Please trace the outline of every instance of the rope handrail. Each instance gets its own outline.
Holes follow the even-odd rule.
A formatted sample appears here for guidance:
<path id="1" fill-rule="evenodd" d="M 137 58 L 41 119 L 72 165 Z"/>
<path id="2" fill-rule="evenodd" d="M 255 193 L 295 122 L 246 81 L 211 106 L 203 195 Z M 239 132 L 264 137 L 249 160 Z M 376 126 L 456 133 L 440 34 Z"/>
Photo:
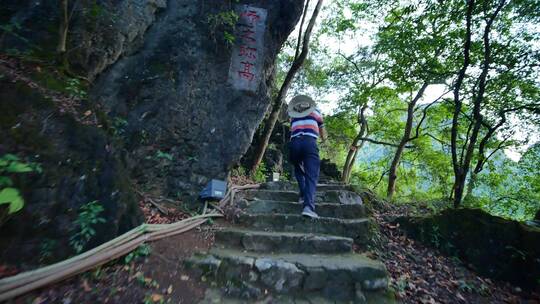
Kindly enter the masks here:
<path id="1" fill-rule="evenodd" d="M 190 230 L 202 224 L 212 217 L 224 217 L 219 211 L 213 210 L 206 214 L 206 208 L 203 214 L 184 219 L 180 221 L 170 224 L 142 224 L 123 234 L 92 249 L 73 257 L 47 266 L 8 277 L 0 280 L 0 302 L 16 297 L 31 291 L 63 280 L 101 265 L 118 258 L 127 254 L 146 242 L 150 242 L 182 233 Z M 231 186 L 223 199 L 219 201 L 217 210 L 220 210 L 234 200 L 235 193 L 240 190 L 253 189 L 258 188 L 260 184 L 251 184 L 253 185 L 235 186 Z"/>

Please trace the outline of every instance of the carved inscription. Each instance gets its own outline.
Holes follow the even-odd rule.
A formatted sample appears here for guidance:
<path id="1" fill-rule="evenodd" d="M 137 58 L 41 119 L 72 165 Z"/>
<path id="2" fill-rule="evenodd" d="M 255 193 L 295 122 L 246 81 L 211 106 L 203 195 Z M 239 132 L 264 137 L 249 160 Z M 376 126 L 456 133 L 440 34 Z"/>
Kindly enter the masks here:
<path id="1" fill-rule="evenodd" d="M 229 70 L 229 75 L 228 79 L 235 89 L 256 92 L 261 79 L 262 66 L 264 62 L 264 37 L 266 26 L 267 11 L 263 8 L 259 8 L 246 5 L 241 5 L 236 8 L 239 18 L 235 31 L 235 40 L 232 52 L 231 64 Z"/>

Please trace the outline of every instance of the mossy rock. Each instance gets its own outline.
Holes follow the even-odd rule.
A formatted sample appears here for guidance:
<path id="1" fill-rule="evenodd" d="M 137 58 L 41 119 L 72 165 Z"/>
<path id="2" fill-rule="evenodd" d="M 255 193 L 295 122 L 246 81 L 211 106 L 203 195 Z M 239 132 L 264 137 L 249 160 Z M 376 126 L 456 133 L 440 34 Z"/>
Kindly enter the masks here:
<path id="1" fill-rule="evenodd" d="M 402 217 L 395 220 L 410 236 L 439 249 L 444 253 L 458 257 L 475 269 L 480 274 L 499 280 L 505 280 L 525 288 L 535 288 L 538 284 L 538 279 L 540 275 L 540 228 L 528 226 L 522 223 L 493 216 L 479 209 L 448 209 L 436 215 L 428 217 Z"/>
<path id="2" fill-rule="evenodd" d="M 96 226 L 96 235 L 86 244 L 88 248 L 108 240 L 142 223 L 142 217 L 132 190 L 128 174 L 119 158 L 119 154 L 111 145 L 106 133 L 96 126 L 82 124 L 68 114 L 62 112 L 49 100 L 23 83 L 0 80 L 0 154 L 14 153 L 23 160 L 40 164 L 43 173 L 28 173 L 11 176 L 15 187 L 20 190 L 25 200 L 25 205 L 21 211 L 11 216 L 0 231 L 0 255 L 4 261 L 18 265 L 23 262 L 30 264 L 38 263 L 45 240 L 55 240 L 55 248 L 47 248 L 48 254 L 53 256 L 52 261 L 67 257 L 73 252 L 69 245 L 69 238 L 77 231 L 74 221 L 78 216 L 80 206 L 97 199 L 104 209 L 100 216 L 106 220 L 106 225 Z"/>

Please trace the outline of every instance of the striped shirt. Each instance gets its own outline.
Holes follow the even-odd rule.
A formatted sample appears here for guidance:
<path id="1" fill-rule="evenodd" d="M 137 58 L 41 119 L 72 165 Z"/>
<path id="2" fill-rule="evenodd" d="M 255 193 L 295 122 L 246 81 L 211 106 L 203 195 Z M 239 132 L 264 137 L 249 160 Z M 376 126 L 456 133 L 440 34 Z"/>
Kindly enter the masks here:
<path id="1" fill-rule="evenodd" d="M 319 138 L 319 130 L 323 125 L 323 118 L 321 112 L 317 109 L 308 115 L 304 117 L 296 118 L 291 118 L 291 139 L 298 136 L 303 135 L 311 136 L 315 138 Z"/>

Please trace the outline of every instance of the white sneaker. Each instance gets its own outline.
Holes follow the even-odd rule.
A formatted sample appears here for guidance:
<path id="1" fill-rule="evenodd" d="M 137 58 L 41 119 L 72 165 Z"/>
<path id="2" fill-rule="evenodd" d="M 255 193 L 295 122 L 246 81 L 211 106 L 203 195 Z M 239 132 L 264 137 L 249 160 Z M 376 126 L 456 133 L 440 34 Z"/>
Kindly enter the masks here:
<path id="1" fill-rule="evenodd" d="M 306 205 L 303 210 L 301 214 L 304 216 L 314 219 L 312 218 L 319 218 L 319 216 L 313 211 L 308 207 Z"/>
<path id="2" fill-rule="evenodd" d="M 303 196 L 302 198 L 301 196 L 298 200 L 298 203 L 303 204 L 304 202 Z"/>

